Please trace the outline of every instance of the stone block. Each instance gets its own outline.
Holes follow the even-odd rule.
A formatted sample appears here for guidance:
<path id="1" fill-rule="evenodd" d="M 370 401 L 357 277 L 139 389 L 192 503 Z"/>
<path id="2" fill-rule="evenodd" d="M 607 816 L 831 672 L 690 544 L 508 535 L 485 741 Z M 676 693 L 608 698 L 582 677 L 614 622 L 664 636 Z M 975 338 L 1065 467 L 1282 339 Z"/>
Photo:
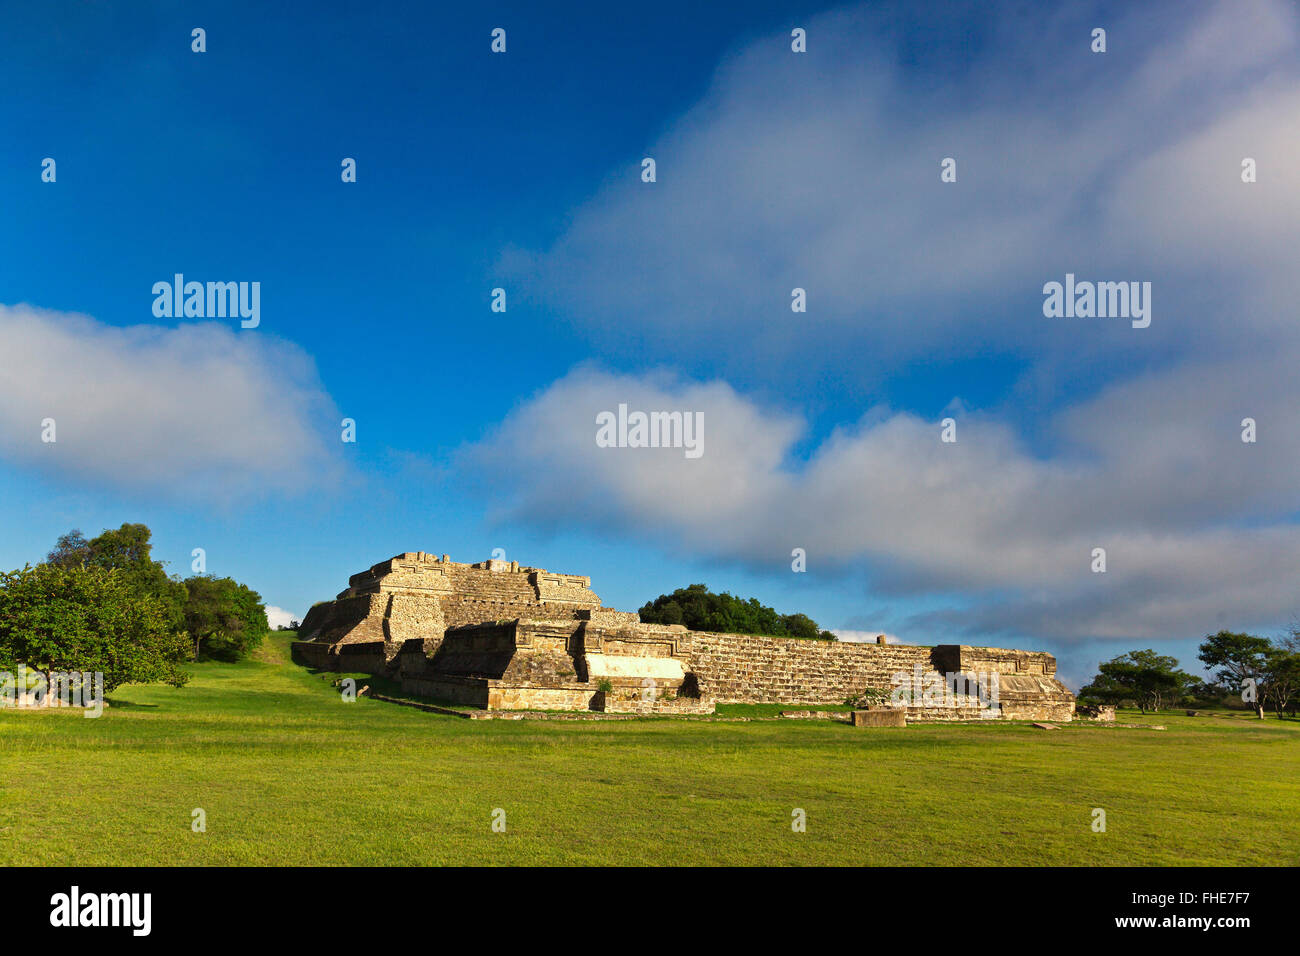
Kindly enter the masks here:
<path id="1" fill-rule="evenodd" d="M 902 708 L 878 708 L 880 709 L 853 710 L 850 723 L 856 727 L 906 727 L 906 711 Z"/>
<path id="2" fill-rule="evenodd" d="M 1077 714 L 1082 717 L 1091 720 L 1099 722 L 1113 722 L 1115 719 L 1115 707 L 1111 705 L 1082 705 L 1077 708 Z"/>

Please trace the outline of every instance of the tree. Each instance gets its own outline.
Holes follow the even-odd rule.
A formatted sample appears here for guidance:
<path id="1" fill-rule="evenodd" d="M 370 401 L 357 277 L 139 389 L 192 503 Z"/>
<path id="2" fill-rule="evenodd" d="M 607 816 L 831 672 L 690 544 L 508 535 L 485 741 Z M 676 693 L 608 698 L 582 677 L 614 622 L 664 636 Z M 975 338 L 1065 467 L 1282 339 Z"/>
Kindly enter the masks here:
<path id="1" fill-rule="evenodd" d="M 648 623 L 685 625 L 691 630 L 828 640 L 837 639 L 828 631 L 820 630 L 815 621 L 801 613 L 782 615 L 753 598 L 745 600 L 724 592 L 716 595 L 703 584 L 693 584 L 685 588 L 660 596 L 640 609 L 641 620 Z"/>
<path id="2" fill-rule="evenodd" d="M 89 542 L 78 528 L 71 531 L 59 537 L 54 549 L 50 551 L 47 557 L 47 563 L 68 567 L 85 564 L 90 556 Z"/>
<path id="3" fill-rule="evenodd" d="M 1253 697 L 1243 692 L 1243 699 L 1252 703 L 1260 720 L 1264 718 L 1264 687 L 1269 656 L 1274 649 L 1268 639 L 1247 634 L 1225 631 L 1207 637 L 1200 646 L 1199 658 L 1209 669 L 1217 668 L 1216 681 L 1234 691 L 1253 693 Z"/>
<path id="4" fill-rule="evenodd" d="M 193 577 L 184 582 L 168 574 L 163 563 L 152 559 L 151 529 L 140 523 L 125 523 L 116 529 L 107 529 L 89 541 L 77 528 L 60 537 L 47 559 L 51 566 L 95 568 L 118 571 L 121 583 L 142 598 L 153 599 L 161 605 L 168 626 L 175 632 L 188 631 L 195 659 L 202 656 L 223 660 L 235 661 L 256 647 L 269 631 L 260 595 L 229 578 Z M 199 592 L 191 597 L 191 587 Z"/>
<path id="5" fill-rule="evenodd" d="M 20 665 L 47 673 L 56 671 L 102 673 L 106 692 L 128 683 L 165 683 L 180 687 L 189 679 L 182 665 L 189 653 L 186 637 L 171 627 L 166 608 L 158 598 L 138 593 L 121 572 L 84 564 L 45 564 L 0 574 L 0 668 L 14 670 Z"/>
<path id="6" fill-rule="evenodd" d="M 1272 703 L 1279 720 L 1300 693 L 1300 654 L 1280 647 L 1271 649 L 1266 659 L 1264 676 L 1263 697 Z"/>
<path id="7" fill-rule="evenodd" d="M 1280 710 L 1286 709 L 1294 718 L 1297 708 L 1297 700 L 1300 700 L 1300 686 L 1296 683 L 1300 675 L 1296 674 L 1297 661 L 1300 661 L 1300 615 L 1293 618 L 1286 633 L 1278 641 L 1278 653 L 1291 660 L 1278 662 L 1275 666 L 1279 673 L 1270 676 L 1281 684 L 1276 692 L 1278 697 L 1286 696 Z"/>
<path id="8" fill-rule="evenodd" d="M 257 647 L 269 632 L 265 609 L 259 594 L 228 577 L 196 576 L 185 581 L 188 595 L 184 610 L 185 627 L 194 643 L 194 658 L 202 656 L 225 661 L 238 660 Z"/>
<path id="9" fill-rule="evenodd" d="M 1278 643 L 1283 649 L 1293 653 L 1300 653 L 1300 615 L 1293 618 L 1286 634 L 1280 638 Z"/>
<path id="10" fill-rule="evenodd" d="M 1099 672 L 1092 682 L 1080 690 L 1079 698 L 1117 704 L 1132 699 L 1143 712 L 1149 709 L 1158 712 L 1162 705 L 1180 702 L 1195 684 L 1197 679 L 1177 668 L 1177 658 L 1160 655 L 1152 649 L 1130 651 L 1099 665 Z"/>
<path id="11" fill-rule="evenodd" d="M 119 529 L 104 531 L 98 536 L 88 541 L 77 528 L 60 537 L 46 559 L 51 564 L 65 567 L 90 566 L 121 571 L 121 581 L 140 594 L 156 598 L 161 602 L 170 624 L 179 631 L 183 626 L 183 613 L 186 597 L 184 584 L 168 575 L 163 564 L 151 558 L 151 532 L 147 525 L 124 523 Z"/>
<path id="12" fill-rule="evenodd" d="M 1224 696 L 1224 689 L 1211 681 L 1207 681 L 1196 677 L 1187 689 L 1187 697 L 1191 702 L 1204 706 L 1212 706 L 1221 703 Z"/>

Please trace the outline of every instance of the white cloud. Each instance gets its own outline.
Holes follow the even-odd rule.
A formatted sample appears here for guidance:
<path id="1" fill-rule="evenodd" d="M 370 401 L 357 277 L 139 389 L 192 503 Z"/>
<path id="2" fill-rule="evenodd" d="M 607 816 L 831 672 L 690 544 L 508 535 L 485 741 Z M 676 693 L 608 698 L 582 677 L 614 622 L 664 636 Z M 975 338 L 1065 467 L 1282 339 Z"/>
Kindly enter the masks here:
<path id="1" fill-rule="evenodd" d="M 113 327 L 82 315 L 0 304 L 0 354 L 5 356 L 0 382 L 0 457 L 59 477 L 181 497 L 226 499 L 296 491 L 332 480 L 340 474 L 325 437 L 339 419 L 320 384 L 312 360 L 296 346 L 260 332 L 239 332 L 218 324 Z M 54 419 L 57 442 L 42 442 L 42 420 Z"/>
<path id="2" fill-rule="evenodd" d="M 273 630 L 281 626 L 287 626 L 296 621 L 300 621 L 301 617 L 278 607 L 268 605 L 265 609 L 268 624 Z"/>
<path id="3" fill-rule="evenodd" d="M 1004 632 L 1065 639 L 1097 637 L 1168 638 L 1203 633 L 1207 621 L 1284 622 L 1299 598 L 1292 589 L 1300 576 L 1300 490 L 1292 479 L 1300 465 L 1300 384 L 1276 357 L 1254 363 L 1161 373 L 1108 389 L 1045 424 L 1057 447 L 1051 456 L 1033 455 L 1006 425 L 976 414 L 959 421 L 956 444 L 941 443 L 939 423 L 877 410 L 828 437 L 803 461 L 793 452 L 804 431 L 797 415 L 759 407 L 724 383 L 683 383 L 662 374 L 641 378 L 579 368 L 515 410 L 495 432 L 460 455 L 465 471 L 482 476 L 502 519 L 558 528 L 579 524 L 654 538 L 667 547 L 772 569 L 786 564 L 792 547 L 804 547 L 811 561 L 869 566 L 877 594 L 947 595 L 960 605 L 917 620 L 953 631 Z M 597 448 L 595 415 L 623 403 L 634 409 L 702 411 L 706 444 L 702 458 L 687 460 L 678 449 Z M 1247 412 L 1269 426 L 1255 445 L 1241 442 L 1239 418 Z M 1107 550 L 1107 573 L 1090 570 L 1095 547 Z"/>
<path id="4" fill-rule="evenodd" d="M 1276 0 L 1143 5 L 1108 15 L 1109 54 L 1086 52 L 1096 10 L 1082 4 L 1034 21 L 990 22 L 986 10 L 881 12 L 864 5 L 811 20 L 807 55 L 791 55 L 785 35 L 762 36 L 723 61 L 703 99 L 644 151 L 657 159 L 658 183 L 640 183 L 634 158 L 613 173 L 547 250 L 512 250 L 501 263 L 529 292 L 618 345 L 653 340 L 660 362 L 674 357 L 752 386 L 756 395 L 805 395 L 796 407 L 766 408 L 720 381 L 699 384 L 577 370 L 520 407 L 465 459 L 495 470 L 487 480 L 504 517 L 558 527 L 576 523 L 655 536 L 671 549 L 775 568 L 799 545 L 815 560 L 868 568 L 874 593 L 918 598 L 915 624 L 986 635 L 1001 631 L 1052 639 L 1188 639 L 1215 622 L 1268 626 L 1291 617 L 1300 570 L 1300 378 L 1299 296 L 1300 169 L 1294 161 L 1294 117 L 1300 109 L 1300 33 L 1295 5 Z M 634 407 L 703 409 L 707 452 L 695 463 L 669 452 L 595 448 L 591 416 L 624 400 Z M 1041 287 L 1069 271 L 1083 278 L 1153 282 L 1152 327 L 1134 331 L 1125 320 L 1044 320 Z M 926 363 L 986 362 L 985 411 L 957 394 L 958 443 L 940 444 L 938 424 L 880 406 L 872 392 L 899 375 L 928 386 L 936 409 L 959 388 L 923 378 Z M 839 428 L 808 450 L 806 422 L 827 382 L 864 403 L 839 413 Z M 947 42 L 955 52 L 940 71 L 899 66 L 904 43 L 919 58 Z M 940 183 L 939 161 L 958 158 L 958 183 Z M 790 289 L 808 290 L 808 314 L 790 313 Z M 1107 549 L 1108 573 L 1090 573 L 1092 548 Z M 1259 182 L 1241 182 L 1242 158 L 1257 159 Z M 1259 422 L 1259 442 L 1242 444 L 1240 421 Z"/>
<path id="5" fill-rule="evenodd" d="M 579 210 L 549 249 L 510 251 L 501 266 L 531 293 L 613 343 L 654 340 L 661 356 L 696 358 L 703 347 L 747 370 L 756 361 L 803 385 L 830 358 L 851 351 L 857 361 L 845 373 L 875 382 L 908 359 L 963 355 L 971 349 L 1015 354 L 1066 372 L 1088 354 L 1166 362 L 1192 350 L 1239 350 L 1263 330 L 1298 339 L 1288 306 L 1300 293 L 1292 252 L 1300 241 L 1300 170 L 1293 158 L 1294 118 L 1300 108 L 1300 43 L 1295 5 L 1277 0 L 1234 0 L 1216 4 L 1146 5 L 1107 17 L 1112 51 L 1101 56 L 1086 52 L 1094 12 L 1081 7 L 984 35 L 938 73 L 896 66 L 900 15 L 863 6 L 822 15 L 809 24 L 809 54 L 792 55 L 782 34 L 759 38 L 724 61 L 705 96 L 644 151 L 658 160 L 658 183 L 640 183 L 634 156 Z M 1140 339 L 1116 326 L 1042 321 L 1040 286 L 1067 273 L 1155 282 L 1155 323 Z M 961 15 L 930 12 L 915 31 L 938 43 L 969 27 Z M 788 297 L 795 286 L 808 290 L 809 313 L 792 316 Z M 1246 155 L 1259 160 L 1259 182 L 1242 184 L 1239 165 Z M 958 159 L 958 183 L 940 183 L 940 159 Z M 966 13 L 984 34 L 989 14 Z M 1108 375 L 1110 362 L 1098 358 L 1089 370 Z"/>

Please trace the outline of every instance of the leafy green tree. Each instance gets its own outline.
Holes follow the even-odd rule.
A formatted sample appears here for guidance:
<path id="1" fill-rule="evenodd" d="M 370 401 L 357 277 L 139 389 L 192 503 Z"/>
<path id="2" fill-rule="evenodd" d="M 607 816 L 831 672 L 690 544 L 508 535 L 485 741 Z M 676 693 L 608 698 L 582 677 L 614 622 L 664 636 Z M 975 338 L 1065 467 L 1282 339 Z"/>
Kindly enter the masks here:
<path id="1" fill-rule="evenodd" d="M 1294 702 L 1300 694 L 1300 653 L 1288 650 L 1283 646 L 1271 650 L 1265 663 L 1264 698 L 1272 704 L 1279 719 L 1283 716 L 1284 711 L 1290 709 L 1294 712 Z"/>
<path id="2" fill-rule="evenodd" d="M 1254 687 L 1254 698 L 1251 702 L 1259 718 L 1263 720 L 1265 697 L 1263 686 L 1266 682 L 1269 658 L 1274 649 L 1267 638 L 1224 630 L 1206 637 L 1200 646 L 1198 657 L 1208 668 L 1216 669 L 1215 679 L 1228 690 L 1238 693 L 1249 687 Z"/>
<path id="3" fill-rule="evenodd" d="M 1221 704 L 1225 696 L 1224 689 L 1212 681 L 1207 681 L 1196 677 L 1187 689 L 1187 696 L 1192 703 L 1202 706 L 1213 706 Z"/>
<path id="4" fill-rule="evenodd" d="M 796 613 L 782 616 L 782 622 L 790 636 L 816 640 L 820 635 L 820 630 L 815 622 L 805 614 Z"/>
<path id="5" fill-rule="evenodd" d="M 1080 699 L 1112 703 L 1132 701 L 1144 712 L 1149 709 L 1158 712 L 1161 706 L 1176 704 L 1185 698 L 1196 683 L 1195 678 L 1179 669 L 1177 658 L 1157 654 L 1153 649 L 1129 651 L 1099 665 L 1099 674 L 1079 692 Z"/>
<path id="6" fill-rule="evenodd" d="M 724 592 L 716 595 L 703 584 L 694 584 L 659 597 L 643 606 L 639 613 L 644 623 L 681 624 L 693 630 L 726 633 L 744 633 L 757 635 L 829 640 L 835 640 L 835 636 L 828 631 L 820 630 L 815 621 L 801 613 L 782 615 L 753 598 L 745 600 Z"/>
<path id="7" fill-rule="evenodd" d="M 105 531 L 89 541 L 76 529 L 60 537 L 47 557 L 50 564 L 66 567 L 83 565 L 121 571 L 121 580 L 139 594 L 153 597 L 161 602 L 169 622 L 177 631 L 183 627 L 184 609 L 186 598 L 185 586 L 177 579 L 168 575 L 163 564 L 151 558 L 151 531 L 146 525 L 125 523 L 118 529 Z"/>
<path id="8" fill-rule="evenodd" d="M 90 555 L 89 543 L 79 529 L 75 529 L 59 537 L 53 550 L 49 552 L 47 559 L 48 563 L 66 567 L 81 565 L 88 562 Z"/>
<path id="9" fill-rule="evenodd" d="M 194 657 L 205 656 L 216 660 L 231 661 L 240 659 L 259 646 L 269 631 L 264 605 L 258 593 L 228 577 L 196 576 L 185 580 L 188 595 L 184 610 L 185 627 L 194 643 Z"/>
<path id="10" fill-rule="evenodd" d="M 84 564 L 44 564 L 0 574 L 0 668 L 13 671 L 21 664 L 32 670 L 103 673 L 106 692 L 128 683 L 165 683 L 181 687 L 189 678 L 182 665 L 189 653 L 186 637 L 171 626 L 167 609 L 157 597 L 140 594 L 122 572 Z"/>

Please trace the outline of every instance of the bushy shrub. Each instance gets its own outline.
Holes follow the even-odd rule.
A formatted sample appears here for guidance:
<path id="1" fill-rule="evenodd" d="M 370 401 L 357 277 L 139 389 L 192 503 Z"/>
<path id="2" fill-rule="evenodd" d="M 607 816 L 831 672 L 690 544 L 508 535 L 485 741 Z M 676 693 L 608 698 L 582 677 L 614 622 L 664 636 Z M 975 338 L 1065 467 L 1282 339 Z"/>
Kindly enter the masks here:
<path id="1" fill-rule="evenodd" d="M 642 622 L 660 624 L 682 624 L 691 630 L 828 640 L 837 639 L 829 631 L 821 630 L 811 618 L 801 613 L 782 615 L 753 598 L 745 600 L 724 592 L 716 595 L 703 584 L 694 584 L 660 596 L 642 607 L 639 612 Z"/>

